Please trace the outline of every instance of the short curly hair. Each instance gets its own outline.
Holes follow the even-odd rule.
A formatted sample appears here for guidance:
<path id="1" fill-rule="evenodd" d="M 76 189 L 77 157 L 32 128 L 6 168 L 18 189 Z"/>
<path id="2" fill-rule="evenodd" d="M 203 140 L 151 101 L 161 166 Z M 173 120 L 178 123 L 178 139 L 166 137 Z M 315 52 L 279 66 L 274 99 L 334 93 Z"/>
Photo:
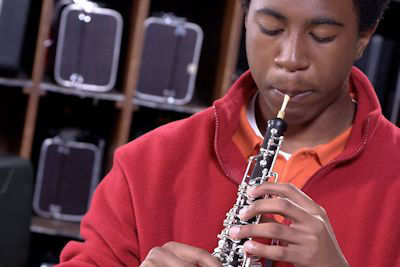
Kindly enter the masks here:
<path id="1" fill-rule="evenodd" d="M 353 0 L 355 6 L 358 13 L 359 21 L 359 32 L 363 32 L 375 26 L 379 21 L 382 17 L 384 12 L 388 6 L 391 0 Z M 242 5 L 243 9 L 247 12 L 249 8 L 251 0 L 240 0 Z"/>

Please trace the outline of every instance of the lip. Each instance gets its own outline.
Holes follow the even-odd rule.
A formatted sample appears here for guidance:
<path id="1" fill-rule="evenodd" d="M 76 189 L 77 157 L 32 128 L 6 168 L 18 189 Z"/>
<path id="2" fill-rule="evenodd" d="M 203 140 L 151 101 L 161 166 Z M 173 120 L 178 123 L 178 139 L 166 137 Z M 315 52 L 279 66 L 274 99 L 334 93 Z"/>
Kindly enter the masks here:
<path id="1" fill-rule="evenodd" d="M 285 94 L 290 96 L 291 98 L 289 103 L 292 102 L 297 102 L 301 101 L 305 98 L 309 96 L 312 92 L 311 90 L 289 90 L 274 88 L 270 88 L 272 89 L 274 94 L 278 96 L 283 98 Z"/>

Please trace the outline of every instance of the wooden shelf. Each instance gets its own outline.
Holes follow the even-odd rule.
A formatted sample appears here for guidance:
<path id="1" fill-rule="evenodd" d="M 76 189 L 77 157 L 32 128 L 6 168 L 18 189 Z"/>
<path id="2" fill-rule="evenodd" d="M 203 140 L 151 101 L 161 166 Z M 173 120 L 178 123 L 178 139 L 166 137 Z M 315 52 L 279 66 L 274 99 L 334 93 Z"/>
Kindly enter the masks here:
<path id="1" fill-rule="evenodd" d="M 22 87 L 20 88 L 31 87 L 32 85 L 32 81 L 27 79 L 11 78 L 0 77 L 0 84 L 1 86 L 14 87 Z"/>
<path id="2" fill-rule="evenodd" d="M 134 98 L 133 101 L 134 105 L 139 106 L 168 111 L 172 111 L 184 113 L 193 114 L 200 112 L 207 108 L 207 107 L 197 103 L 190 103 L 186 105 L 178 106 L 180 105 L 173 105 L 165 103 L 160 103 L 149 101 L 144 100 L 136 98 Z"/>
<path id="3" fill-rule="evenodd" d="M 68 222 L 52 219 L 50 219 L 34 216 L 33 215 L 30 230 L 31 228 L 31 232 L 55 236 L 60 236 L 79 240 L 83 240 L 80 234 L 80 224 L 73 222 Z"/>
<path id="4" fill-rule="evenodd" d="M 77 96 L 81 98 L 92 98 L 95 100 L 101 100 L 116 101 L 116 102 L 124 100 L 124 95 L 121 93 L 117 92 L 117 90 L 113 90 L 105 93 L 96 92 L 81 90 L 73 88 L 68 88 L 60 86 L 55 84 L 49 83 L 43 83 L 39 85 L 41 90 L 68 95 L 70 95 Z"/>
<path id="5" fill-rule="evenodd" d="M 76 96 L 82 98 L 92 98 L 95 100 L 105 100 L 118 102 L 124 100 L 124 95 L 116 90 L 115 89 L 104 93 L 99 92 L 95 92 L 63 87 L 49 82 L 43 82 L 45 83 L 40 83 L 39 88 L 44 91 Z M 13 78 L 0 77 L 0 86 L 13 87 L 28 88 L 32 88 L 32 81 L 27 79 Z"/>

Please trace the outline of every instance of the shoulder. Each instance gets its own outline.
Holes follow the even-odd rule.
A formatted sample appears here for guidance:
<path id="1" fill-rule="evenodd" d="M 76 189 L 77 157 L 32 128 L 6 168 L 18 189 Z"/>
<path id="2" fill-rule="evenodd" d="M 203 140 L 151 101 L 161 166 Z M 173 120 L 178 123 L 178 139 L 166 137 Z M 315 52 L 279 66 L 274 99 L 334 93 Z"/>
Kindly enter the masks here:
<path id="1" fill-rule="evenodd" d="M 398 153 L 400 150 L 400 128 L 398 127 L 388 120 L 382 115 L 379 119 L 375 127 L 374 135 L 373 139 L 374 146 L 380 148 L 380 153 L 384 153 L 386 159 L 389 154 L 391 158 L 393 156 L 400 159 L 400 153 Z"/>
<path id="2" fill-rule="evenodd" d="M 390 141 L 394 142 L 394 144 L 400 145 L 400 128 L 391 122 L 383 116 L 382 115 L 377 126 L 377 131 L 380 137 L 385 138 L 381 141 Z"/>

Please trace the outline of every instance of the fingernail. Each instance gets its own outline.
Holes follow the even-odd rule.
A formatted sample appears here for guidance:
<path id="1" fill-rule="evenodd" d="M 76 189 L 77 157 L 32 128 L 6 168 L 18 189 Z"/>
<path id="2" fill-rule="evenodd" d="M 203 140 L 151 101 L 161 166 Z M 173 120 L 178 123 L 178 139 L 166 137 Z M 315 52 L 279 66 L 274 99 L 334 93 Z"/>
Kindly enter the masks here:
<path id="1" fill-rule="evenodd" d="M 248 207 L 246 207 L 242 208 L 239 212 L 239 217 L 241 217 L 248 211 Z"/>
<path id="2" fill-rule="evenodd" d="M 250 252 L 254 250 L 255 246 L 253 242 L 247 241 L 246 243 L 245 241 L 244 248 L 247 252 Z"/>
<path id="3" fill-rule="evenodd" d="M 233 234 L 234 236 L 239 234 L 240 230 L 240 227 L 235 226 L 231 228 L 230 227 L 229 233 L 232 237 Z"/>

